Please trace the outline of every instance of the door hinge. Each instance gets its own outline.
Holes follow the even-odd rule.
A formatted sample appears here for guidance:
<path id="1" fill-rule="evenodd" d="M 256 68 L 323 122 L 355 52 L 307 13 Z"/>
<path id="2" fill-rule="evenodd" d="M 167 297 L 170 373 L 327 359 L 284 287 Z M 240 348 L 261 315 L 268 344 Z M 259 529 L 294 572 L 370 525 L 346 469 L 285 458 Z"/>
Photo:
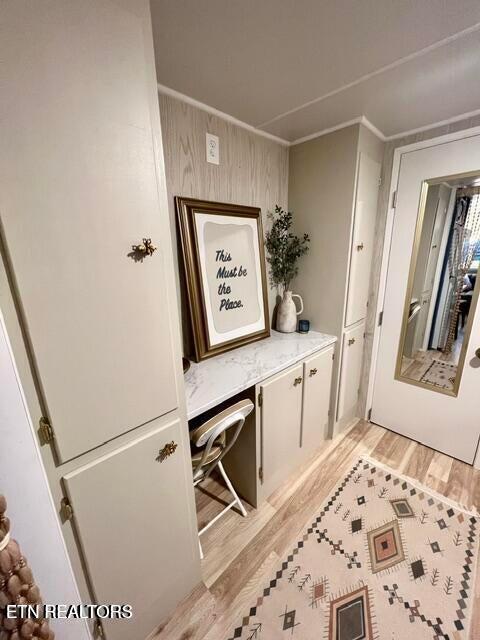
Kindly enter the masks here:
<path id="1" fill-rule="evenodd" d="M 61 503 L 60 514 L 63 522 L 65 522 L 72 519 L 74 515 L 74 511 L 72 506 L 68 498 L 64 497 L 63 499 L 62 497 Z"/>
<path id="2" fill-rule="evenodd" d="M 380 178 L 382 177 L 378 178 L 378 186 L 381 186 L 382 184 L 382 178 Z"/>
<path id="3" fill-rule="evenodd" d="M 261 391 L 258 395 L 258 406 L 261 407 L 263 403 L 263 394 Z"/>
<path id="4" fill-rule="evenodd" d="M 94 627 L 94 634 L 95 638 L 103 639 L 105 637 L 103 629 L 101 622 L 97 619 L 95 622 Z"/>
<path id="5" fill-rule="evenodd" d="M 392 205 L 391 205 L 394 210 L 396 208 L 397 200 L 397 190 L 395 190 L 392 195 Z"/>
<path id="6" fill-rule="evenodd" d="M 378 326 L 381 326 L 383 322 L 383 310 L 379 313 L 378 322 Z"/>
<path id="7" fill-rule="evenodd" d="M 370 421 L 371 421 L 372 412 L 372 408 L 370 408 L 367 413 L 367 420 Z"/>
<path id="8" fill-rule="evenodd" d="M 335 358 L 335 353 L 332 353 L 332 360 L 336 359 Z"/>
<path id="9" fill-rule="evenodd" d="M 39 428 L 38 432 L 40 437 L 40 440 L 42 445 L 51 443 L 54 438 L 54 434 L 53 429 L 47 418 L 42 416 L 39 421 Z"/>
<path id="10" fill-rule="evenodd" d="M 264 476 L 263 471 L 263 467 L 260 466 L 258 472 L 259 480 L 263 483 Z"/>

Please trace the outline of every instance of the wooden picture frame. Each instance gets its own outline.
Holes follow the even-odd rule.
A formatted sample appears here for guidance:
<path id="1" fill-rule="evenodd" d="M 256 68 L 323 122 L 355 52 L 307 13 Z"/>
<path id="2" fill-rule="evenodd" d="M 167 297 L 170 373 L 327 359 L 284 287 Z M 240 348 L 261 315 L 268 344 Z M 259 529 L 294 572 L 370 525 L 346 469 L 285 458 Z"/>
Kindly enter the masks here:
<path id="1" fill-rule="evenodd" d="M 267 286 L 262 221 L 260 208 L 205 201 L 177 196 L 175 200 L 182 249 L 193 341 L 193 353 L 189 354 L 196 362 L 266 337 L 270 336 Z"/>

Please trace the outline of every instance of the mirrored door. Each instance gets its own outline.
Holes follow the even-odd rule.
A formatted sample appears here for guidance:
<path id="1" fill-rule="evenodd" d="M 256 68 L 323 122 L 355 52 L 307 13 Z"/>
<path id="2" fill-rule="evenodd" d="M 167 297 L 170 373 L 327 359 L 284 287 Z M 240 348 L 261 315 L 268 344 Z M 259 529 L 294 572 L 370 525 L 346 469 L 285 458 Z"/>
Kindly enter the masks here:
<path id="1" fill-rule="evenodd" d="M 390 247 L 372 406 L 372 421 L 456 458 L 472 463 L 475 457 L 480 429 L 480 357 L 480 315 L 477 310 L 480 227 L 480 136 L 470 137 L 399 152 L 398 172 L 394 177 L 397 187 L 397 196 Z"/>

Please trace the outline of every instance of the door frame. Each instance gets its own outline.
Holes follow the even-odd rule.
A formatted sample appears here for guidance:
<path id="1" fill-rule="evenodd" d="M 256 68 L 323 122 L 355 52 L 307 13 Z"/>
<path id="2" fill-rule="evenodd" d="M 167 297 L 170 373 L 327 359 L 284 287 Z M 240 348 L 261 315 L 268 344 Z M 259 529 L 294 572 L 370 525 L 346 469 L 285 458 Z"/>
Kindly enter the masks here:
<path id="1" fill-rule="evenodd" d="M 378 320 L 383 309 L 384 305 L 391 245 L 395 212 L 394 201 L 394 195 L 397 189 L 400 170 L 400 161 L 403 154 L 418 150 L 472 137 L 480 136 L 480 126 L 474 127 L 397 147 L 394 151 L 391 178 L 388 194 L 386 222 L 383 243 L 381 265 L 377 301 L 375 311 L 375 322 L 370 369 L 368 375 L 368 381 L 366 401 L 366 412 L 365 419 L 369 420 L 369 413 L 372 406 L 375 379 L 379 349 L 381 330 Z M 480 453 L 477 449 L 477 454 L 474 461 L 474 468 L 480 468 Z"/>

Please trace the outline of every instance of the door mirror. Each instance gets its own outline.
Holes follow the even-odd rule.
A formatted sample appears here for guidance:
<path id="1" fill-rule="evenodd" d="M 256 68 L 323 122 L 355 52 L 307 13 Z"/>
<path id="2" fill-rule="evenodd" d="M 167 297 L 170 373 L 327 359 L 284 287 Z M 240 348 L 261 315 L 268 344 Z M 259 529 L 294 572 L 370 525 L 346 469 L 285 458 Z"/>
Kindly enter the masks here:
<path id="1" fill-rule="evenodd" d="M 429 180 L 422 183 L 419 208 L 409 273 L 395 378 L 399 380 L 453 396 L 458 394 L 472 322 L 478 296 L 477 275 L 480 257 L 480 171 L 478 174 L 458 175 Z"/>

